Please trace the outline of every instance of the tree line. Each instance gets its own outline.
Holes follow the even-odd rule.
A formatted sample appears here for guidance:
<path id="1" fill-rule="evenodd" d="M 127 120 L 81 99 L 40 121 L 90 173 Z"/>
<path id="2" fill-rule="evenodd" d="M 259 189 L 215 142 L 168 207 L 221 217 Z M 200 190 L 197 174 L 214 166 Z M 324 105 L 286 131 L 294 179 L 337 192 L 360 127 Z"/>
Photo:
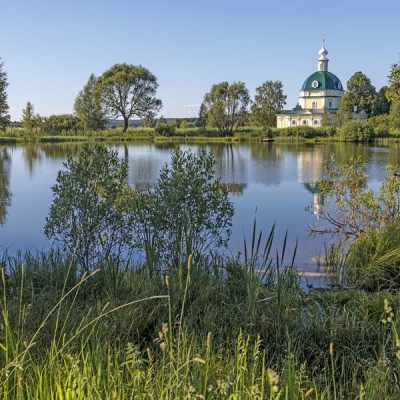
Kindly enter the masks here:
<path id="1" fill-rule="evenodd" d="M 174 135 L 175 128 L 196 126 L 205 130 L 210 127 L 216 128 L 221 136 L 231 136 L 238 127 L 247 125 L 260 127 L 266 130 L 276 126 L 276 116 L 285 106 L 287 97 L 284 93 L 282 82 L 268 80 L 256 88 L 254 99 L 250 97 L 249 91 L 243 82 L 221 82 L 213 85 L 203 99 L 196 122 L 175 120 L 173 124 L 169 123 L 162 117 L 157 120 L 156 116 L 162 107 L 162 101 L 156 97 L 158 85 L 157 78 L 146 67 L 123 63 L 114 65 L 98 77 L 92 74 L 83 88 L 76 97 L 73 114 L 54 115 L 43 117 L 34 112 L 34 104 L 28 102 L 22 113 L 22 127 L 29 131 L 39 131 L 50 134 L 58 134 L 64 131 L 76 132 L 83 130 L 97 131 L 105 129 L 108 120 L 122 118 L 124 132 L 128 130 L 130 119 L 143 119 L 144 127 L 155 127 L 158 134 Z M 388 85 L 377 91 L 367 76 L 359 70 L 347 81 L 347 88 L 340 105 L 336 125 L 340 126 L 351 120 L 355 108 L 363 109 L 369 117 L 379 117 L 371 121 L 387 130 L 400 130 L 400 64 L 392 64 L 388 78 Z M 10 123 L 9 109 L 7 101 L 7 76 L 0 62 L 0 129 L 5 129 Z M 330 125 L 327 118 L 324 124 Z"/>

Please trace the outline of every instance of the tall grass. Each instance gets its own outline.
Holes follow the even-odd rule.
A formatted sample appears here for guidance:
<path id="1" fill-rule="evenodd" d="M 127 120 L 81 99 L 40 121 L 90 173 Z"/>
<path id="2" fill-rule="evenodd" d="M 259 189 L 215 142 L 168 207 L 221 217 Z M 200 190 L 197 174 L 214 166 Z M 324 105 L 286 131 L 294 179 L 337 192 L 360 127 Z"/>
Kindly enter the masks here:
<path id="1" fill-rule="evenodd" d="M 286 263 L 285 235 L 281 248 L 276 253 L 274 244 L 275 228 L 265 236 L 254 226 L 251 242 L 244 244 L 243 258 L 209 258 L 206 265 L 194 265 L 190 256 L 186 263 L 184 285 L 179 284 L 179 268 L 173 269 L 162 279 L 158 276 L 150 276 L 146 268 L 130 265 L 123 267 L 112 263 L 101 265 L 91 273 L 79 275 L 73 258 L 57 253 L 20 255 L 16 257 L 2 257 L 0 349 L 0 398 L 5 399 L 340 399 L 397 399 L 399 392 L 399 297 L 394 292 L 371 294 L 360 291 L 334 292 L 303 292 L 292 268 L 292 254 Z"/>

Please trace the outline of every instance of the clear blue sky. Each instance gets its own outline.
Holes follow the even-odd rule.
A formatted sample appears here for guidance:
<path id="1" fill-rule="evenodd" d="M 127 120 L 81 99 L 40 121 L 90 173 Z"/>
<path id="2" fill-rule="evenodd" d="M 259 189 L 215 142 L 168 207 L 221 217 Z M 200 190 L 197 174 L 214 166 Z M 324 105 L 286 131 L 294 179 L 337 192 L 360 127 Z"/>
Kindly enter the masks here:
<path id="1" fill-rule="evenodd" d="M 166 117 L 185 117 L 196 116 L 204 94 L 215 82 L 244 80 L 252 95 L 256 87 L 266 80 L 282 80 L 288 99 L 287 108 L 296 105 L 298 91 L 304 79 L 316 69 L 317 54 L 324 33 L 330 60 L 330 69 L 345 83 L 354 72 L 361 70 L 369 76 L 377 89 L 386 83 L 390 65 L 399 61 L 400 47 L 400 2 L 396 0 L 365 1 L 357 0 L 309 1 L 285 0 L 274 1 L 264 0 L 70 0 L 0 0 L 0 51 L 9 79 L 9 102 L 13 119 L 19 119 L 22 109 L 28 100 L 33 102 L 37 112 L 43 115 L 71 112 L 75 98 L 91 73 L 98 75 L 115 63 L 124 62 L 144 65 L 157 76 L 159 83 L 158 95 L 163 101 L 162 114 Z"/>

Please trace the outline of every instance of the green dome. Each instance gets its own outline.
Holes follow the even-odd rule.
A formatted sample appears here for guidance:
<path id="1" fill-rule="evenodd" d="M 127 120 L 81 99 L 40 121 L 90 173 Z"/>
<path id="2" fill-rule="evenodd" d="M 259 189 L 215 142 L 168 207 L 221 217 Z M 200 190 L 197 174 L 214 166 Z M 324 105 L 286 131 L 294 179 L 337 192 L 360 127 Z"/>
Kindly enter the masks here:
<path id="1" fill-rule="evenodd" d="M 339 90 L 343 91 L 343 87 L 342 84 L 337 76 L 328 71 L 317 71 L 308 77 L 305 81 L 302 87 L 302 91 L 323 90 Z"/>

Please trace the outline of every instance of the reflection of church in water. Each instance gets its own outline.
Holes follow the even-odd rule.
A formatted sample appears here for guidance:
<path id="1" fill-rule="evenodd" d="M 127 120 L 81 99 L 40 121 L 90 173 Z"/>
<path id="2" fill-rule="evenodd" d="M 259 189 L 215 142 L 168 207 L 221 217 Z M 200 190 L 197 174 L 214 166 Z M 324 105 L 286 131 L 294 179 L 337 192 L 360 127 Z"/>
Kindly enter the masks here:
<path id="1" fill-rule="evenodd" d="M 311 149 L 313 150 L 298 152 L 297 159 L 297 163 L 298 181 L 303 184 L 306 190 L 310 192 L 313 198 L 312 207 L 314 214 L 318 217 L 320 216 L 323 210 L 324 203 L 324 199 L 320 189 L 320 182 L 323 176 L 323 153 L 317 149 Z"/>

